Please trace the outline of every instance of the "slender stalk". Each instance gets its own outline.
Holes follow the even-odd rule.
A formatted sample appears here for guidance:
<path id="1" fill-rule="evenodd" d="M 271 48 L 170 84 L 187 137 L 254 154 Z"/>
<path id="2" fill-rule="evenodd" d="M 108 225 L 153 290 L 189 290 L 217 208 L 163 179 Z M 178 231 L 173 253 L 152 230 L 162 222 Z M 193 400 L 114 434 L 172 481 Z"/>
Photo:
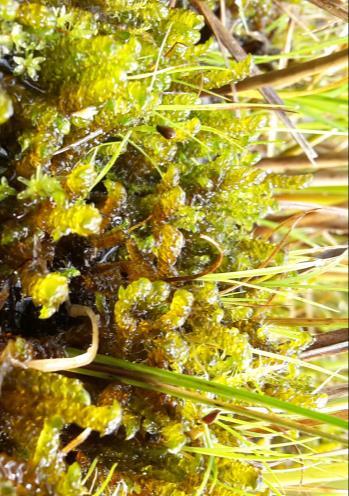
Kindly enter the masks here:
<path id="1" fill-rule="evenodd" d="M 309 161 L 305 155 L 298 155 L 296 156 L 282 156 L 269 158 L 265 158 L 256 164 L 258 168 L 270 170 L 277 172 L 284 172 L 290 169 L 295 170 L 309 170 Z M 312 171 L 319 169 L 326 169 L 344 167 L 348 167 L 348 158 L 347 154 L 332 154 L 328 155 L 320 155 L 316 160 L 316 166 L 310 169 Z"/>
<path id="2" fill-rule="evenodd" d="M 243 61 L 247 56 L 247 54 L 237 41 L 219 19 L 211 10 L 203 0 L 191 0 L 192 5 L 204 16 L 207 24 L 217 39 L 230 53 L 236 61 Z M 299 145 L 301 147 L 311 163 L 314 163 L 314 159 L 317 155 L 302 134 L 300 134 L 284 111 L 278 110 L 276 112 L 277 116 L 281 119 L 290 132 L 294 139 Z M 283 101 L 271 87 L 264 87 L 259 89 L 266 102 L 275 105 L 282 105 Z M 259 74 L 259 69 L 254 65 L 252 65 L 252 73 L 256 75 Z"/>
<path id="3" fill-rule="evenodd" d="M 289 86 L 304 78 L 330 70 L 336 70 L 345 67 L 348 63 L 348 56 L 347 49 L 337 52 L 305 62 L 291 64 L 286 68 L 272 71 L 262 74 L 254 75 L 239 82 L 235 85 L 236 90 L 240 92 L 257 89 L 271 85 L 278 87 L 282 87 Z M 221 94 L 231 94 L 231 85 L 226 85 L 215 91 Z"/>
<path id="4" fill-rule="evenodd" d="M 327 229 L 330 231 L 336 231 L 340 230 L 345 233 L 348 232 L 348 213 L 346 209 L 337 208 L 333 210 L 329 208 L 325 208 L 321 211 L 311 213 L 305 217 L 299 222 L 298 227 L 310 227 L 320 229 Z M 280 206 L 287 210 L 309 210 L 315 206 L 299 202 L 283 202 Z M 271 215 L 269 219 L 275 222 L 281 222 L 287 219 L 287 217 L 276 215 Z"/>
<path id="5" fill-rule="evenodd" d="M 282 361 L 285 363 L 292 363 L 299 366 L 308 368 L 324 374 L 330 375 L 331 377 L 335 377 L 345 381 L 347 381 L 347 377 L 343 375 L 336 372 L 330 371 L 324 368 L 314 364 L 309 364 L 305 362 L 300 359 L 289 356 L 286 356 L 275 353 L 269 352 L 262 350 L 256 349 L 251 350 L 255 355 L 259 356 L 266 357 Z"/>
<path id="6" fill-rule="evenodd" d="M 294 486 L 297 492 L 300 485 L 300 481 L 302 481 L 301 490 L 306 492 L 312 496 L 317 494 L 317 486 L 312 486 L 308 488 L 305 484 L 316 484 L 329 482 L 344 479 L 347 475 L 347 463 L 345 462 L 333 463 L 329 464 L 325 462 L 320 465 L 312 467 L 310 467 L 306 471 L 301 467 L 289 473 L 283 469 L 277 470 L 276 468 L 277 477 L 280 483 L 284 487 Z M 265 474 L 265 480 L 273 480 L 270 474 Z M 296 492 L 296 495 L 298 496 L 302 493 Z"/>
<path id="7" fill-rule="evenodd" d="M 345 3 L 341 3 L 340 0 L 308 0 L 308 1 L 322 9 L 337 17 L 345 22 L 348 22 L 348 8 Z"/>
<path id="8" fill-rule="evenodd" d="M 289 326 L 316 327 L 320 326 L 337 325 L 344 324 L 348 322 L 348 318 L 267 318 L 268 322 L 276 325 L 285 326 L 289 327 Z"/>
<path id="9" fill-rule="evenodd" d="M 75 304 L 68 306 L 68 312 L 71 317 L 87 317 L 90 319 L 92 331 L 92 337 L 91 344 L 86 352 L 81 352 L 73 357 L 52 358 L 31 360 L 25 364 L 27 367 L 45 372 L 55 372 L 65 370 L 69 370 L 87 365 L 93 361 L 97 353 L 99 342 L 99 335 L 98 318 L 96 314 L 87 306 Z"/>
<path id="10" fill-rule="evenodd" d="M 309 360 L 322 358 L 325 356 L 333 356 L 337 354 L 343 353 L 348 351 L 348 342 L 344 343 L 340 343 L 338 344 L 325 347 L 314 350 L 310 350 L 309 352 L 304 352 L 302 355 L 302 359 L 305 360 Z"/>
<path id="11" fill-rule="evenodd" d="M 331 332 L 323 333 L 317 335 L 313 344 L 306 350 L 302 354 L 302 359 L 308 360 L 310 359 L 319 358 L 328 355 L 332 355 L 344 352 L 348 350 L 348 328 L 343 328 Z"/>
<path id="12" fill-rule="evenodd" d="M 96 138 L 104 133 L 103 129 L 99 129 L 95 131 L 82 138 L 81 139 L 67 145 L 53 153 L 53 156 L 55 156 L 63 153 L 69 150 L 77 147 L 87 142 Z"/>
<path id="13" fill-rule="evenodd" d="M 83 375 L 90 376 L 110 381 L 117 381 L 125 384 L 174 396 L 183 399 L 187 399 L 199 403 L 209 405 L 224 411 L 240 415 L 244 417 L 265 421 L 271 424 L 298 431 L 322 438 L 331 440 L 347 445 L 347 440 L 331 433 L 323 432 L 312 426 L 295 421 L 283 416 L 258 411 L 236 405 L 232 405 L 217 399 L 211 399 L 196 391 L 188 391 L 185 389 L 158 381 L 143 374 L 138 375 L 124 370 L 116 369 L 111 373 L 109 367 L 101 367 L 97 364 L 97 368 L 106 371 L 92 370 L 86 368 L 77 370 L 75 372 Z M 341 420 L 333 417 L 336 421 Z M 96 363 L 93 367 L 96 368 Z"/>
<path id="14" fill-rule="evenodd" d="M 348 393 L 348 389 L 349 384 L 347 383 L 345 384 L 337 384 L 324 389 L 323 390 L 328 396 L 330 401 L 331 400 L 332 400 L 340 398 L 346 398 Z M 347 417 L 348 415 L 348 410 L 344 410 L 344 411 Z"/>
<path id="15" fill-rule="evenodd" d="M 261 405 L 268 408 L 274 408 L 339 427 L 343 429 L 348 429 L 348 424 L 342 420 L 327 414 L 298 406 L 291 403 L 285 402 L 273 397 L 249 391 L 245 389 L 230 387 L 211 381 L 200 378 L 147 366 L 142 364 L 136 364 L 124 360 L 102 355 L 97 355 L 93 365 L 95 367 L 99 365 L 111 367 L 111 370 L 117 375 L 124 377 L 128 377 L 137 378 L 144 382 L 146 379 L 148 384 L 159 383 L 169 386 L 180 387 L 202 391 L 214 394 L 223 398 L 235 401 L 244 401 L 253 405 Z M 79 350 L 71 349 L 69 351 L 72 356 L 80 354 Z"/>
<path id="16" fill-rule="evenodd" d="M 119 156 L 123 151 L 132 133 L 130 129 L 123 138 L 121 142 L 119 143 L 117 148 L 108 162 L 99 173 L 90 189 L 91 190 L 103 179 L 113 166 L 115 162 Z"/>
<path id="17" fill-rule="evenodd" d="M 309 347 L 307 351 L 322 348 L 327 346 L 339 344 L 348 342 L 348 330 L 349 329 L 345 328 L 340 329 L 329 332 L 318 334 L 316 335 L 314 343 Z"/>
<path id="18" fill-rule="evenodd" d="M 71 441 L 62 449 L 62 453 L 67 454 L 72 451 L 74 450 L 87 439 L 92 431 L 93 430 L 89 428 L 85 428 L 82 432 Z"/>

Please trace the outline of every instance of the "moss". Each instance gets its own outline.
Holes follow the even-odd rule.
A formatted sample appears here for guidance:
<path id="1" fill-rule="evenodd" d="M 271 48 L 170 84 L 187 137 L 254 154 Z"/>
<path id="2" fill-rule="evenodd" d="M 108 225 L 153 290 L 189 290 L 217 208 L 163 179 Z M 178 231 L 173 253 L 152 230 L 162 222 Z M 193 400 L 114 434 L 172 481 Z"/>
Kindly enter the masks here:
<path id="1" fill-rule="evenodd" d="M 11 100 L 7 94 L 0 87 L 0 125 L 7 121 L 11 116 L 13 113 L 13 108 Z"/>
<path id="2" fill-rule="evenodd" d="M 68 316 L 65 305 L 68 301 L 93 308 L 98 315 L 101 353 L 260 391 L 272 389 L 275 395 L 300 404 L 312 405 L 310 392 L 295 380 L 297 370 L 283 370 L 276 386 L 267 365 L 258 376 L 258 363 L 252 359 L 252 346 L 297 353 L 305 344 L 298 336 L 274 337 L 264 325 L 264 318 L 251 307 L 224 308 L 219 293 L 222 286 L 197 280 L 196 275 L 212 270 L 229 271 L 256 268 L 273 253 L 275 246 L 252 235 L 255 224 L 275 207 L 274 192 L 302 185 L 306 178 L 294 176 L 286 181 L 254 167 L 257 157 L 250 151 L 263 118 L 248 111 L 202 110 L 200 90 L 211 90 L 249 75 L 251 59 L 222 68 L 208 62 L 214 49 L 212 40 L 201 44 L 202 17 L 189 8 L 170 9 L 166 0 L 26 1 L 0 0 L 0 56 L 5 56 L 11 69 L 2 82 L 0 97 L 0 120 L 10 146 L 0 187 L 1 256 L 1 287 L 9 288 L 9 295 L 0 314 L 0 323 L 4 325 L 1 343 L 18 333 L 25 341 L 10 341 L 2 357 L 0 373 L 3 383 L 1 402 L 1 475 L 0 492 L 21 495 L 81 495 L 87 492 L 81 472 L 98 455 L 98 471 L 106 478 L 113 462 L 118 463 L 110 484 L 121 494 L 168 495 L 197 495 L 207 465 L 203 457 L 184 452 L 185 445 L 204 446 L 203 418 L 209 413 L 206 407 L 155 392 L 91 380 L 82 382 L 57 374 L 27 369 L 28 354 L 47 359 L 65 356 L 67 346 L 88 347 L 91 337 L 83 322 Z M 217 459 L 217 473 L 240 493 L 257 486 L 259 469 L 248 463 L 230 463 Z M 77 427 L 96 431 L 79 449 L 76 456 L 87 464 L 72 463 L 62 449 Z M 297 392 L 290 394 L 283 383 L 292 380 Z M 217 426 L 217 440 L 225 433 Z M 274 261 L 282 263 L 283 252 Z M 17 467 L 12 477 L 9 466 Z"/>

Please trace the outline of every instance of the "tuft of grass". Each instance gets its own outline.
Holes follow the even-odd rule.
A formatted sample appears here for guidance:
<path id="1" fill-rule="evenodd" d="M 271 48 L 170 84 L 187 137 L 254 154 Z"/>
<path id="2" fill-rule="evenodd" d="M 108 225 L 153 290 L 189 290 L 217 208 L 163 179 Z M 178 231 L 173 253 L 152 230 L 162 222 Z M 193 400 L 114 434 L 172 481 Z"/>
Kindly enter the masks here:
<path id="1" fill-rule="evenodd" d="M 128 384 L 133 384 L 146 389 L 166 392 L 181 397 L 189 397 L 185 389 L 209 393 L 234 402 L 245 402 L 252 406 L 261 405 L 270 409 L 280 410 L 297 416 L 311 419 L 346 430 L 349 428 L 348 422 L 340 418 L 306 408 L 263 394 L 253 392 L 246 389 L 230 387 L 211 381 L 200 378 L 134 363 L 112 357 L 98 355 L 95 360 L 95 364 L 108 367 L 105 373 L 86 369 L 79 369 L 78 373 L 107 379 L 116 378 Z M 314 431 L 305 426 L 295 423 L 291 420 L 251 410 L 235 405 L 221 404 L 222 408 L 228 410 L 242 412 L 246 415 L 259 418 L 266 418 L 282 425 L 292 425 L 305 432 L 314 433 Z M 210 399 L 198 396 L 197 400 L 205 404 L 219 405 Z M 76 356 L 80 354 L 79 350 L 69 349 L 70 356 Z M 195 394 L 190 396 L 191 400 L 195 398 Z M 342 442 L 346 443 L 346 439 L 340 438 Z M 322 434 L 324 437 L 328 436 L 327 432 Z M 330 439 L 334 437 L 329 434 Z"/>

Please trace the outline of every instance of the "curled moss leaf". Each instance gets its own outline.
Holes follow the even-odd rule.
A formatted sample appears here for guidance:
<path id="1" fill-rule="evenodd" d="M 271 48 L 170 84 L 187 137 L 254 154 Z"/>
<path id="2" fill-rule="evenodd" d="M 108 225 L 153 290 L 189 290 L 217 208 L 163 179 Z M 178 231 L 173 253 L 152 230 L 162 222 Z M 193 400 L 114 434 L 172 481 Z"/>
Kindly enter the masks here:
<path id="1" fill-rule="evenodd" d="M 170 453 L 174 453 L 174 454 L 178 453 L 185 444 L 187 439 L 182 429 L 182 425 L 179 423 L 171 423 L 165 427 L 161 430 L 161 434 L 163 438 L 163 442 L 165 446 L 166 446 Z"/>
<path id="2" fill-rule="evenodd" d="M 48 418 L 54 410 L 64 423 L 75 423 L 83 428 L 89 428 L 97 431 L 103 435 L 113 432 L 117 429 L 121 421 L 121 409 L 119 403 L 115 400 L 111 405 L 103 406 L 91 405 L 90 396 L 80 381 L 64 377 L 57 374 L 49 374 L 32 369 L 24 370 L 14 369 L 6 378 L 4 385 L 5 397 L 0 401 L 6 410 L 15 414 L 25 415 L 31 418 Z"/>
<path id="3" fill-rule="evenodd" d="M 191 311 L 194 299 L 193 295 L 188 291 L 184 289 L 179 289 L 174 292 L 173 298 L 170 305 L 169 311 L 159 318 L 157 322 L 157 325 L 166 329 L 176 329 L 183 326 Z"/>
<path id="4" fill-rule="evenodd" d="M 60 273 L 53 272 L 46 275 L 33 277 L 27 283 L 26 291 L 32 298 L 35 305 L 41 306 L 40 314 L 40 318 L 44 319 L 48 318 L 58 309 L 61 304 L 67 300 L 69 295 L 68 278 Z"/>
<path id="5" fill-rule="evenodd" d="M 97 173 L 92 163 L 88 162 L 86 163 L 82 163 L 77 165 L 73 170 L 67 177 L 67 185 L 71 192 L 79 196 L 85 196 L 89 192 L 92 187 L 97 176 Z"/>
<path id="6" fill-rule="evenodd" d="M 140 312 L 147 307 L 154 309 L 166 302 L 170 292 L 170 288 L 167 283 L 160 281 L 152 282 L 145 278 L 140 278 L 140 279 L 130 284 L 126 289 L 120 287 L 118 296 L 119 298 L 115 305 L 114 310 L 115 320 L 119 328 L 124 331 L 131 332 L 137 330 L 137 323 L 141 321 L 141 319 L 137 318 L 137 313 Z"/>
<path id="7" fill-rule="evenodd" d="M 99 233 L 100 227 L 102 222 L 102 218 L 99 210 L 92 205 L 81 203 L 77 203 L 68 208 L 60 207 L 56 207 L 52 212 L 49 219 L 49 223 L 51 227 L 51 232 L 54 240 L 57 240 L 63 236 L 73 233 L 83 236 L 88 236 Z"/>
<path id="8" fill-rule="evenodd" d="M 184 238 L 181 232 L 176 228 L 168 224 L 164 224 L 160 229 L 157 234 L 158 234 L 158 240 L 159 246 L 157 250 L 158 264 L 157 263 L 158 270 L 160 275 L 169 275 L 173 272 L 174 266 L 179 256 L 184 245 Z"/>
<path id="9" fill-rule="evenodd" d="M 186 196 L 184 190 L 179 186 L 177 186 L 171 189 L 170 189 L 161 195 L 159 202 L 156 206 L 154 210 L 154 217 L 160 220 L 164 220 L 172 216 L 181 206 L 185 204 Z"/>

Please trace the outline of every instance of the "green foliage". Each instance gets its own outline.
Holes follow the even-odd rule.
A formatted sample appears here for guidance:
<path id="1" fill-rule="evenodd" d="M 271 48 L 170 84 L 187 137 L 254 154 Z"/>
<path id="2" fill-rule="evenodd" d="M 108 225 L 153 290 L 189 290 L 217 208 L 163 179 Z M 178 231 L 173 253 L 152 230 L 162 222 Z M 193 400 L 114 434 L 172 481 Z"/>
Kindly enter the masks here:
<path id="1" fill-rule="evenodd" d="M 182 426 L 181 422 L 177 424 L 170 424 L 162 429 L 161 433 L 163 438 L 164 445 L 168 448 L 169 452 L 174 454 L 178 453 L 181 449 L 186 443 L 186 437 L 183 433 Z"/>
<path id="2" fill-rule="evenodd" d="M 18 180 L 22 182 L 27 188 L 17 195 L 19 199 L 35 201 L 39 201 L 47 198 L 60 205 L 64 202 L 65 198 L 65 194 L 63 190 L 59 181 L 54 177 L 42 174 L 40 167 L 38 167 L 35 176 L 33 176 L 28 180 L 24 178 L 19 177 Z"/>
<path id="3" fill-rule="evenodd" d="M 67 177 L 67 185 L 70 191 L 75 194 L 80 196 L 84 196 L 91 190 L 95 180 L 97 176 L 97 174 L 93 166 L 94 165 L 89 162 L 83 163 L 77 165 L 73 170 Z"/>
<path id="4" fill-rule="evenodd" d="M 229 461 L 224 461 L 221 465 L 219 469 L 219 478 L 226 484 L 232 487 L 236 486 L 240 487 L 244 489 L 255 489 L 257 486 L 259 474 L 257 469 L 251 465 L 242 462 L 236 461 L 231 462 Z"/>
<path id="5" fill-rule="evenodd" d="M 232 61 L 229 61 L 227 69 L 220 68 L 220 70 L 214 69 L 212 70 L 208 69 L 192 73 L 184 73 L 180 75 L 180 80 L 193 85 L 213 91 L 217 88 L 220 88 L 227 84 L 236 82 L 250 75 L 252 58 L 248 56 L 240 63 Z"/>
<path id="6" fill-rule="evenodd" d="M 157 234 L 157 245 L 158 243 L 157 252 L 157 267 L 160 275 L 170 275 L 173 273 L 173 269 L 184 245 L 184 237 L 180 230 L 169 224 L 163 224 L 160 228 Z"/>
<path id="7" fill-rule="evenodd" d="M 54 412 L 61 418 L 64 423 L 74 423 L 84 428 L 90 428 L 99 432 L 104 435 L 114 431 L 120 423 L 121 414 L 119 404 L 115 402 L 109 406 L 92 406 L 90 397 L 80 381 L 67 378 L 57 374 L 48 374 L 39 371 L 14 369 L 6 378 L 3 386 L 5 394 L 1 401 L 4 408 L 13 414 L 28 417 L 36 421 L 48 417 Z"/>
<path id="8" fill-rule="evenodd" d="M 13 438 L 15 451 L 22 459 L 12 480 L 14 493 L 26 495 L 37 494 L 68 496 L 78 496 L 84 493 L 85 489 L 82 482 L 81 469 L 77 463 L 67 467 L 61 447 L 61 436 L 64 426 L 73 423 L 82 427 L 96 430 L 102 435 L 109 434 L 119 427 L 121 417 L 120 404 L 115 400 L 108 406 L 92 406 L 90 396 L 80 381 L 55 374 L 48 374 L 26 368 L 26 364 L 32 357 L 33 350 L 22 338 L 8 343 L 0 358 L 0 374 L 2 386 L 1 404 L 2 420 L 6 419 L 6 426 L 2 425 L 3 433 Z M 0 475 L 6 474 L 7 467 L 16 466 L 16 460 L 1 460 L 5 471 Z"/>
<path id="9" fill-rule="evenodd" d="M 27 293 L 32 297 L 34 304 L 42 306 L 40 313 L 40 318 L 48 318 L 55 312 L 62 303 L 68 299 L 68 294 L 69 294 L 67 277 L 58 273 L 51 273 L 37 278 L 32 278 L 28 285 Z"/>
<path id="10" fill-rule="evenodd" d="M 10 118 L 13 113 L 13 108 L 11 100 L 7 94 L 0 88 L 0 125 L 7 121 Z"/>
<path id="11" fill-rule="evenodd" d="M 53 210 L 49 219 L 50 228 L 53 239 L 56 241 L 61 237 L 71 233 L 75 233 L 81 236 L 88 236 L 94 234 L 98 234 L 99 232 L 102 219 L 100 212 L 94 206 L 86 204 L 82 202 L 67 208 L 65 207 L 57 207 Z"/>
<path id="12" fill-rule="evenodd" d="M 20 494 L 26 496 L 34 493 L 48 495 L 53 493 L 58 496 L 78 496 L 84 493 L 85 489 L 82 482 L 80 466 L 76 462 L 66 470 L 66 465 L 64 461 L 64 456 L 60 449 L 60 437 L 63 424 L 61 418 L 57 416 L 52 416 L 45 421 L 42 429 L 36 443 L 31 439 L 32 448 L 30 456 L 27 462 L 22 462 L 12 480 L 8 493 L 4 492 L 0 494 Z M 12 466 L 17 462 L 10 459 L 3 465 Z M 0 489 L 3 491 L 1 484 Z"/>
<path id="13" fill-rule="evenodd" d="M 16 194 L 16 190 L 9 185 L 7 180 L 6 177 L 2 177 L 1 179 L 0 188 L 0 201 L 2 201 L 8 197 Z"/>
<path id="14" fill-rule="evenodd" d="M 0 186 L 1 245 L 0 304 L 1 343 L 8 342 L 1 355 L 0 474 L 0 494 L 78 496 L 95 491 L 95 495 L 193 496 L 268 493 L 260 484 L 263 467 L 258 440 L 272 432 L 281 446 L 265 448 L 272 462 L 295 455 L 299 446 L 283 445 L 292 435 L 293 419 L 286 416 L 280 430 L 264 410 L 246 408 L 254 399 L 266 408 L 278 408 L 280 399 L 287 402 L 289 414 L 321 406 L 327 399 L 301 374 L 299 356 L 309 343 L 309 333 L 301 328 L 278 327 L 268 321 L 274 307 L 270 291 L 276 277 L 285 285 L 282 274 L 259 274 L 253 270 L 282 266 L 288 255 L 277 231 L 267 239 L 256 230 L 262 219 L 277 207 L 275 195 L 304 187 L 310 179 L 306 174 L 287 176 L 267 172 L 256 166 L 261 141 L 257 141 L 267 112 L 216 105 L 221 100 L 211 94 L 223 85 L 233 84 L 251 75 L 252 57 L 238 63 L 220 55 L 213 38 L 202 43 L 204 19 L 183 1 L 172 9 L 167 0 L 26 1 L 0 0 L 0 59 L 7 73 L 0 81 L 0 124 L 9 145 Z M 63 357 L 71 345 L 86 349 L 91 338 L 82 321 L 67 315 L 63 303 L 70 301 L 90 307 L 98 314 L 99 350 L 106 359 L 78 372 L 95 378 L 83 383 L 62 374 L 45 373 L 30 368 L 30 359 Z M 269 3 L 226 2 L 234 18 L 236 5 L 244 11 L 251 26 L 262 22 Z M 76 463 L 67 462 L 65 447 L 77 428 L 97 431 L 77 448 Z M 81 481 L 92 459 L 97 459 L 93 480 Z M 241 271 L 239 282 L 225 280 L 223 273 Z M 282 315 L 289 303 L 284 296 L 274 303 Z M 254 431 L 246 419 L 250 415 L 261 420 Z M 26 339 L 8 340 L 15 334 L 24 334 Z M 317 438 L 307 451 L 317 452 Z M 314 411 L 312 419 L 329 419 Z M 303 273 L 300 269 L 290 275 L 297 279 Z M 255 21 L 250 13 L 259 4 Z M 271 353 L 285 357 L 281 363 Z M 10 467 L 15 467 L 17 476 L 12 477 Z M 342 427 L 339 418 L 332 428 Z"/>

